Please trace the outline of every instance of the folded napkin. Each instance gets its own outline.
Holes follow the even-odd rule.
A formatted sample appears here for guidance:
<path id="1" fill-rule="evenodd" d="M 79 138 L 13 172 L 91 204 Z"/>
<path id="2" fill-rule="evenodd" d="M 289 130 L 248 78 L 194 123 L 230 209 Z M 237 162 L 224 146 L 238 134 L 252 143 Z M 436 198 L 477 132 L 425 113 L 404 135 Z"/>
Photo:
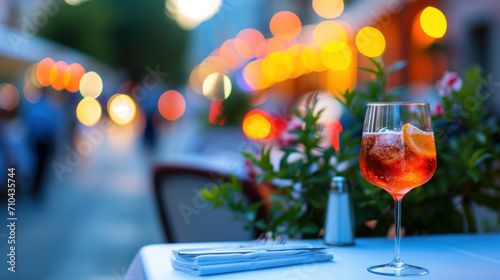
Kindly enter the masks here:
<path id="1" fill-rule="evenodd" d="M 171 262 L 174 269 L 196 275 L 208 275 L 267 268 L 316 262 L 329 261 L 333 259 L 333 255 L 328 253 L 323 250 L 308 250 L 305 248 L 315 248 L 309 244 L 288 244 L 284 245 L 276 245 L 258 246 L 242 248 L 241 247 L 233 248 L 219 248 L 205 249 L 207 248 L 173 250 L 173 256 Z M 199 255 L 188 255 L 178 254 L 181 252 L 211 251 L 237 250 L 238 253 L 219 254 L 211 253 Z M 260 251 L 248 253 L 239 253 L 243 250 L 260 250 Z"/>

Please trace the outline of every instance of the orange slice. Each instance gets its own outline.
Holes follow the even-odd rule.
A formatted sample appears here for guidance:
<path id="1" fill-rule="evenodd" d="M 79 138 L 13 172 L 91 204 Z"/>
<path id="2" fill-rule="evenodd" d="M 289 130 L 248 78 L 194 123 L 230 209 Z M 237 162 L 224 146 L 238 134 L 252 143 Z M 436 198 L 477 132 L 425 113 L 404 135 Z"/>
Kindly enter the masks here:
<path id="1" fill-rule="evenodd" d="M 414 152 L 419 156 L 430 157 L 435 157 L 436 155 L 435 145 L 434 141 L 434 137 L 432 133 L 427 133 L 408 123 L 403 126 L 403 138 L 406 145 Z"/>

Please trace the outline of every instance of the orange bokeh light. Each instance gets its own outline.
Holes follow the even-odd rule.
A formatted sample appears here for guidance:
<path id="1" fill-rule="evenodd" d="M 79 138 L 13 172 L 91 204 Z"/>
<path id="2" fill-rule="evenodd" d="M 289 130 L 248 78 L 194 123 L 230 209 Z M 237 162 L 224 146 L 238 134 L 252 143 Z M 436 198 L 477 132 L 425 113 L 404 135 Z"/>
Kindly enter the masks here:
<path id="1" fill-rule="evenodd" d="M 262 41 L 260 47 L 265 51 L 261 53 L 261 57 L 264 57 L 269 54 L 274 52 L 281 51 L 285 51 L 286 49 L 282 41 L 276 38 L 272 38 L 268 39 L 264 40 L 266 41 Z"/>
<path id="2" fill-rule="evenodd" d="M 186 105 L 184 97 L 177 91 L 173 90 L 168 90 L 162 94 L 158 102 L 158 109 L 161 115 L 166 119 L 172 121 L 179 119 L 183 115 L 185 111 Z"/>
<path id="3" fill-rule="evenodd" d="M 57 61 L 52 67 L 50 71 L 49 78 L 51 86 L 56 90 L 63 90 L 66 86 L 64 77 L 65 75 L 66 70 L 68 67 L 67 63 L 63 61 Z"/>
<path id="4" fill-rule="evenodd" d="M 51 58 L 47 57 L 39 62 L 36 69 L 36 76 L 39 84 L 43 86 L 49 86 L 50 84 L 50 73 L 52 68 L 55 63 Z"/>
<path id="5" fill-rule="evenodd" d="M 262 72 L 262 65 L 263 61 L 262 59 L 258 59 L 249 63 L 243 70 L 243 76 L 245 80 L 245 81 L 249 86 L 255 90 L 264 89 L 269 86 L 269 82 L 266 78 Z"/>
<path id="6" fill-rule="evenodd" d="M 412 38 L 412 42 L 420 47 L 426 47 L 433 43 L 433 42 L 437 40 L 437 39 L 430 36 L 426 34 L 424 30 L 423 31 L 420 21 L 420 19 L 422 12 L 421 10 L 415 17 L 412 24 L 412 32 L 411 34 Z"/>
<path id="7" fill-rule="evenodd" d="M 264 139 L 268 138 L 271 134 L 272 128 L 272 120 L 270 116 L 264 111 L 259 109 L 254 109 L 248 113 L 244 118 L 242 125 L 243 131 L 246 136 L 252 139 Z"/>
<path id="8" fill-rule="evenodd" d="M 231 69 L 236 69 L 241 66 L 244 62 L 244 58 L 243 58 L 237 53 L 235 43 L 235 39 L 230 39 L 225 42 L 222 45 L 217 51 L 218 55 L 224 63 L 226 67 L 230 68 Z"/>
<path id="9" fill-rule="evenodd" d="M 270 29 L 272 34 L 279 39 L 287 41 L 296 38 L 299 34 L 301 30 L 301 22 L 298 16 L 291 12 L 287 11 L 283 11 L 275 14 L 272 18 L 270 22 Z"/>
<path id="10" fill-rule="evenodd" d="M 223 73 L 223 74 L 227 73 L 227 68 L 223 60 L 223 59 L 218 56 L 209 56 L 202 61 L 202 65 L 203 64 L 207 66 L 207 68 L 211 69 L 211 72 L 207 74 L 207 76 L 212 73 L 214 72 Z M 203 81 L 206 76 L 201 80 Z"/>
<path id="11" fill-rule="evenodd" d="M 66 84 L 66 90 L 70 91 L 71 92 L 75 92 L 79 90 L 79 86 L 82 76 L 86 73 L 84 68 L 79 64 L 78 63 L 74 63 L 70 65 L 69 65 L 65 71 L 63 76 L 64 84 Z"/>
<path id="12" fill-rule="evenodd" d="M 343 0 L 313 0 L 312 3 L 313 8 L 316 13 L 320 16 L 324 18 L 331 19 L 337 17 L 343 12 L 344 8 L 344 4 Z"/>
<path id="13" fill-rule="evenodd" d="M 20 97 L 19 96 L 19 92 L 15 86 L 11 84 L 1 84 L 0 87 L 0 108 L 5 110 L 10 111 L 14 110 L 17 106 L 19 102 Z"/>
<path id="14" fill-rule="evenodd" d="M 265 39 L 260 31 L 250 28 L 241 30 L 238 34 L 236 38 L 238 39 L 235 42 L 236 50 L 242 57 L 246 58 L 250 58 L 255 57 L 261 54 L 264 49 L 262 43 Z"/>

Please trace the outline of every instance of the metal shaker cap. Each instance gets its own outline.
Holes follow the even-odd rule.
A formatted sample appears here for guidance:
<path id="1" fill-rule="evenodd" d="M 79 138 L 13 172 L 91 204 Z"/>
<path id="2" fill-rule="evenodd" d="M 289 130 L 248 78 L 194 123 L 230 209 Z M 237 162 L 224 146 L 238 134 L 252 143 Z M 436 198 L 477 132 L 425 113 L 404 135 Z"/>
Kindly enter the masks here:
<path id="1" fill-rule="evenodd" d="M 348 185 L 345 177 L 340 176 L 336 176 L 332 178 L 330 186 L 330 190 L 339 193 L 343 193 L 348 192 Z"/>

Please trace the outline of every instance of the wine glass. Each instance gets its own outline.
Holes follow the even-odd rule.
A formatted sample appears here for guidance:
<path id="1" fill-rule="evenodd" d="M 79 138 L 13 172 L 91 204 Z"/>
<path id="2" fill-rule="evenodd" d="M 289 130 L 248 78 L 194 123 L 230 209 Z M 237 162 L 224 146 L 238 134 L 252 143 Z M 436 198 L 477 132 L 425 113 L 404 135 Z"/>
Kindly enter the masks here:
<path id="1" fill-rule="evenodd" d="M 412 189 L 420 186 L 427 182 L 434 174 L 436 167 L 436 153 L 428 103 L 376 102 L 368 104 L 364 124 L 360 156 L 360 168 L 363 175 L 370 183 L 384 189 L 393 196 L 395 203 L 394 211 L 395 219 L 395 247 L 394 258 L 390 263 L 367 268 L 370 272 L 383 275 L 394 276 L 424 275 L 428 273 L 427 269 L 403 263 L 400 258 L 401 204 L 403 196 Z"/>

